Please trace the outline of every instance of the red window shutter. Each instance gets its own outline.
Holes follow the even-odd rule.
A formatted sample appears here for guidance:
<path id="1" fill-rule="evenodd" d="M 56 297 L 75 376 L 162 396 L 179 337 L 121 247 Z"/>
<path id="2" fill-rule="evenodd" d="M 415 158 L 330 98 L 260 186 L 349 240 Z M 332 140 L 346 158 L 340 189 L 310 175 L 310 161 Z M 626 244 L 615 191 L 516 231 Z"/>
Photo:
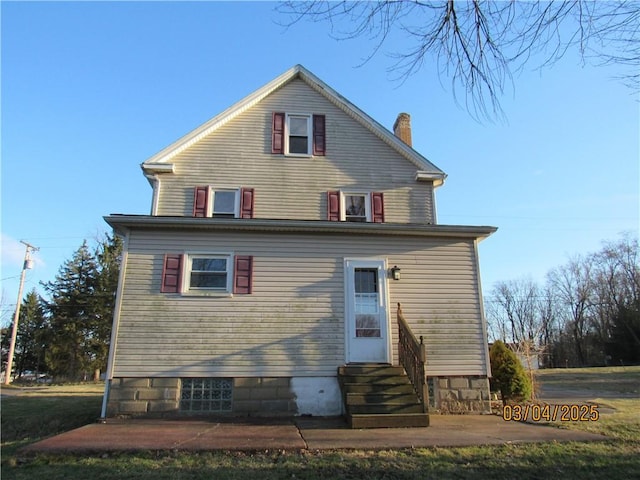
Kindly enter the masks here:
<path id="1" fill-rule="evenodd" d="M 328 191 L 327 194 L 327 201 L 328 221 L 340 221 L 340 191 Z"/>
<path id="2" fill-rule="evenodd" d="M 251 294 L 252 292 L 253 256 L 235 256 L 235 262 L 233 288 L 233 294 Z"/>
<path id="3" fill-rule="evenodd" d="M 242 188 L 240 194 L 240 218 L 253 218 L 254 198 L 254 188 Z"/>
<path id="4" fill-rule="evenodd" d="M 313 155 L 324 156 L 325 154 L 325 115 L 313 115 Z"/>
<path id="5" fill-rule="evenodd" d="M 194 198 L 193 215 L 195 217 L 204 217 L 207 215 L 208 199 L 209 188 L 206 186 L 195 186 Z"/>
<path id="6" fill-rule="evenodd" d="M 371 201 L 372 221 L 376 223 L 384 223 L 384 210 L 383 193 L 379 192 L 371 192 Z"/>
<path id="7" fill-rule="evenodd" d="M 285 113 L 279 112 L 274 112 L 272 120 L 272 154 L 284 154 L 284 140 L 285 118 Z"/>
<path id="8" fill-rule="evenodd" d="M 179 254 L 165 254 L 161 284 L 161 293 L 179 293 L 181 290 L 182 264 L 183 260 L 183 255 Z"/>

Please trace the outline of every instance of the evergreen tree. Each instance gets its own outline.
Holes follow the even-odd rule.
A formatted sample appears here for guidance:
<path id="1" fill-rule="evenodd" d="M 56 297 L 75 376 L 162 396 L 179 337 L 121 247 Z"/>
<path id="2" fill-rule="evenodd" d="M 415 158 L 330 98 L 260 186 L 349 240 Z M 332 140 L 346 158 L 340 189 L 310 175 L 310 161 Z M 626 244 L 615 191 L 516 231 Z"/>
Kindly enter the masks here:
<path id="1" fill-rule="evenodd" d="M 15 369 L 17 377 L 22 377 L 25 371 L 32 371 L 37 374 L 46 371 L 45 354 L 49 336 L 51 331 L 47 316 L 45 310 L 46 306 L 44 301 L 35 289 L 28 293 L 21 307 L 18 324 L 18 328 L 15 351 Z"/>
<path id="2" fill-rule="evenodd" d="M 492 345 L 489 353 L 492 373 L 491 386 L 492 390 L 501 391 L 503 404 L 509 400 L 520 401 L 525 401 L 530 399 L 532 392 L 532 385 L 521 363 L 514 352 L 509 349 L 503 342 L 498 340 Z"/>
<path id="3" fill-rule="evenodd" d="M 96 289 L 93 297 L 94 317 L 93 315 L 92 335 L 88 343 L 94 374 L 94 380 L 98 380 L 100 371 L 105 369 L 108 357 L 111 331 L 119 274 L 122 249 L 122 240 L 116 236 L 108 236 L 101 240 L 96 250 L 96 257 L 98 264 L 98 274 L 96 280 Z"/>
<path id="4" fill-rule="evenodd" d="M 46 356 L 47 365 L 53 377 L 74 380 L 86 378 L 88 372 L 92 366 L 90 347 L 95 321 L 95 309 L 93 296 L 96 292 L 98 275 L 98 265 L 94 256 L 90 251 L 85 241 L 74 254 L 72 259 L 64 263 L 54 281 L 42 284 L 51 297 L 48 307 L 51 315 L 52 334 Z"/>
<path id="5" fill-rule="evenodd" d="M 50 314 L 51 330 L 46 356 L 46 363 L 50 373 L 55 377 L 73 380 L 88 379 L 91 374 L 94 380 L 99 380 L 100 371 L 106 367 L 118 279 L 122 244 L 120 238 L 113 236 L 102 238 L 93 252 L 89 249 L 86 240 L 74 254 L 72 259 L 64 263 L 54 281 L 42 284 L 50 296 L 48 308 Z"/>

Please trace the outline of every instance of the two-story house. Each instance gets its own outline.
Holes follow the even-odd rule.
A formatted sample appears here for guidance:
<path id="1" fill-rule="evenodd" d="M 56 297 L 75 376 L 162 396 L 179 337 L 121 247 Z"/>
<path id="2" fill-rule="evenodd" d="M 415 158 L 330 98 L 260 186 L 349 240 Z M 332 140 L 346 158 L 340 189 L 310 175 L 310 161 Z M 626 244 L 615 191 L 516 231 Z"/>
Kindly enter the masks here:
<path id="1" fill-rule="evenodd" d="M 486 412 L 489 408 L 487 337 L 482 305 L 477 244 L 496 228 L 437 224 L 435 190 L 444 183 L 445 173 L 412 148 L 409 115 L 399 115 L 392 133 L 299 64 L 144 162 L 141 167 L 152 188 L 151 215 L 110 215 L 105 220 L 125 239 L 102 416 L 183 413 L 262 415 L 339 415 L 345 411 L 345 398 L 340 389 L 337 369 L 346 365 L 398 365 L 397 303 L 416 338 L 423 336 L 426 353 L 426 373 L 432 407 L 448 411 Z"/>

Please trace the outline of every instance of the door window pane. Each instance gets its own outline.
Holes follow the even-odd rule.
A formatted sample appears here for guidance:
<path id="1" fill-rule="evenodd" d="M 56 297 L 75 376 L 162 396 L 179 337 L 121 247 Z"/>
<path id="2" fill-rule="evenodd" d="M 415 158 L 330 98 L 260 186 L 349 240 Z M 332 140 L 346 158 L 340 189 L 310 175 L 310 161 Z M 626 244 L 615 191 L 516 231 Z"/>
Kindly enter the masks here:
<path id="1" fill-rule="evenodd" d="M 356 315 L 356 337 L 374 337 L 378 338 L 381 337 L 380 326 L 380 319 L 379 315 Z"/>
<path id="2" fill-rule="evenodd" d="M 378 273 L 377 269 L 362 269 L 356 268 L 354 273 L 355 275 L 355 293 L 378 293 L 377 283 L 377 279 Z"/>
<path id="3" fill-rule="evenodd" d="M 381 337 L 380 324 L 379 295 L 378 288 L 378 273 L 377 269 L 355 269 L 354 274 L 355 300 L 354 298 L 355 324 L 356 337 Z"/>

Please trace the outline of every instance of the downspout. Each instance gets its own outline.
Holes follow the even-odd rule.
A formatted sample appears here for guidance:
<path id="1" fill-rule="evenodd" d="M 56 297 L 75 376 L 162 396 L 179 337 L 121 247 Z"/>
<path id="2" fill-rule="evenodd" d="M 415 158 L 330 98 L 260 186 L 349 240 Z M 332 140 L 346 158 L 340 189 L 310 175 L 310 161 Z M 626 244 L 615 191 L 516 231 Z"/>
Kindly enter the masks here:
<path id="1" fill-rule="evenodd" d="M 437 225 L 438 223 L 437 213 L 436 198 L 435 186 L 432 186 L 431 192 L 432 210 L 432 220 L 434 225 Z"/>
<path id="2" fill-rule="evenodd" d="M 160 186 L 160 180 L 157 175 L 153 174 L 148 174 L 145 172 L 145 176 L 148 180 L 152 187 L 153 192 L 152 197 L 152 204 L 150 213 L 153 217 L 157 215 Z"/>
<path id="3" fill-rule="evenodd" d="M 153 192 L 151 215 L 158 216 L 160 189 L 160 182 L 159 178 L 160 174 L 173 174 L 175 168 L 174 164 L 160 163 L 149 163 L 145 162 L 141 166 L 144 175 L 152 186 Z"/>
<path id="4" fill-rule="evenodd" d="M 127 263 L 130 232 L 127 230 L 124 237 L 121 262 L 116 297 L 109 352 L 105 383 L 105 387 L 102 404 L 100 421 L 103 423 L 106 422 L 107 407 L 110 393 L 113 376 L 113 370 L 118 333 L 121 307 L 122 305 L 122 294 L 124 289 L 125 277 L 125 272 Z"/>
<path id="5" fill-rule="evenodd" d="M 417 171 L 415 175 L 415 181 L 420 182 L 429 182 L 431 185 L 430 193 L 431 207 L 431 216 L 427 220 L 428 224 L 438 225 L 436 197 L 435 190 L 444 184 L 447 175 L 443 173 L 432 173 L 424 171 Z"/>

